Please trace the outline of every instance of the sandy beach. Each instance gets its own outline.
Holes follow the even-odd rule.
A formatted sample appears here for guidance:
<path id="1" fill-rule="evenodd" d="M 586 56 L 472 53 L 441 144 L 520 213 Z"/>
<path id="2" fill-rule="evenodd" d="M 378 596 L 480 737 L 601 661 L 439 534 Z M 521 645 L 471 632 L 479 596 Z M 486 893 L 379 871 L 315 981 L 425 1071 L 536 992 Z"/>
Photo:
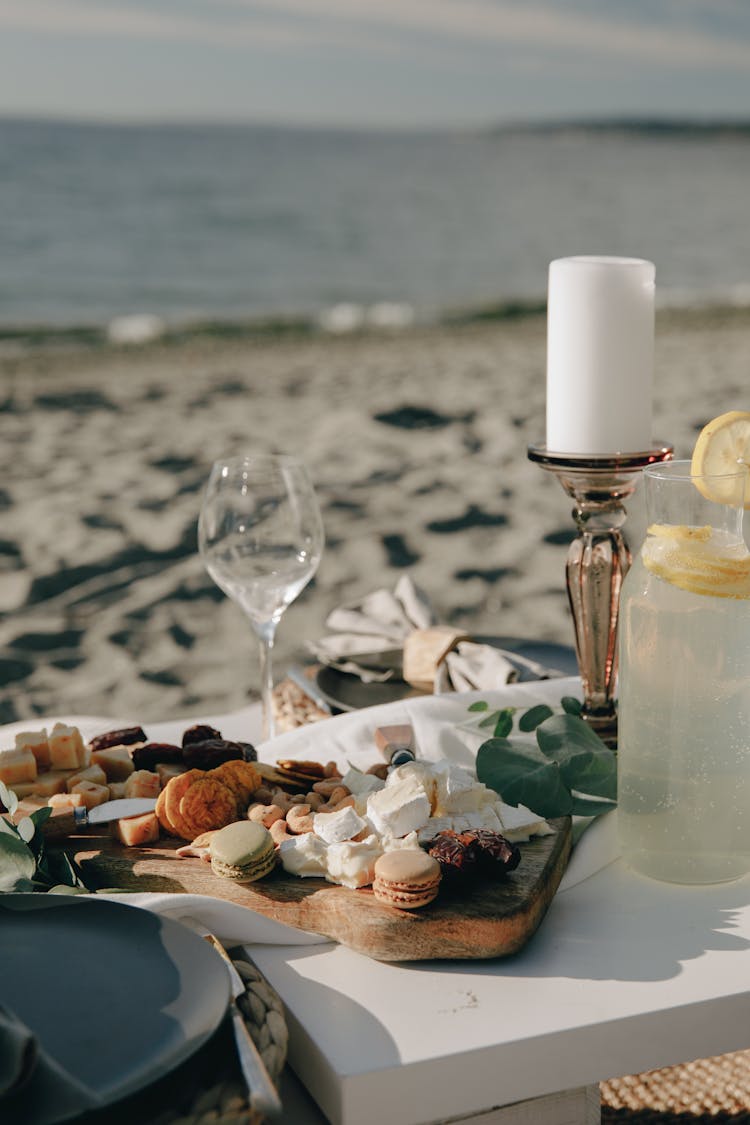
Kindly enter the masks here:
<path id="1" fill-rule="evenodd" d="M 572 531 L 570 503 L 555 480 L 526 459 L 527 444 L 544 439 L 546 323 L 539 315 L 500 322 L 348 336 L 189 338 L 134 348 L 4 344 L 0 357 L 0 399 L 3 405 L 0 664 L 0 722 L 47 714 L 82 713 L 142 721 L 221 712 L 242 706 L 256 691 L 258 670 L 255 640 L 239 610 L 211 583 L 196 552 L 196 524 L 202 488 L 214 457 L 247 449 L 292 451 L 308 462 L 320 495 L 328 540 L 317 578 L 281 620 L 275 653 L 277 672 L 313 638 L 321 635 L 330 609 L 409 573 L 430 597 L 440 618 L 470 631 L 572 643 L 572 630 L 564 587 L 564 559 Z M 663 312 L 657 322 L 654 436 L 674 444 L 678 456 L 689 455 L 699 426 L 724 410 L 746 407 L 750 320 L 748 311 Z M 634 545 L 643 531 L 640 504 L 634 501 L 628 526 Z"/>

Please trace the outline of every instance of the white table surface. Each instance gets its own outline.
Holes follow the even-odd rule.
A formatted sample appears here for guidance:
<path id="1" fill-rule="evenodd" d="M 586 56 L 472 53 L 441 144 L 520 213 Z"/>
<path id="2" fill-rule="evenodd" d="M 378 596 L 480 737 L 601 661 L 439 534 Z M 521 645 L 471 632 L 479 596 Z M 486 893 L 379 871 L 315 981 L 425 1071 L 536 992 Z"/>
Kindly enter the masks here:
<path id="1" fill-rule="evenodd" d="M 335 943 L 311 946 L 249 945 L 254 961 L 285 1001 L 290 1032 L 289 1061 L 333 1125 L 419 1125 L 594 1083 L 601 1079 L 750 1047 L 750 880 L 695 889 L 650 881 L 630 871 L 620 860 L 556 897 L 539 931 L 521 953 L 502 961 L 378 963 Z M 220 728 L 227 737 L 257 738 L 258 708 L 252 707 L 232 716 L 198 716 Z M 149 724 L 149 737 L 166 737 L 175 724 Z M 274 744 L 266 744 L 259 756 L 273 761 Z M 323 727 L 343 730 L 344 715 Z M 300 1123 L 321 1120 L 313 1109 Z M 3 736 L 30 724 L 4 728 Z M 300 1116 L 305 1098 L 296 1094 Z"/>

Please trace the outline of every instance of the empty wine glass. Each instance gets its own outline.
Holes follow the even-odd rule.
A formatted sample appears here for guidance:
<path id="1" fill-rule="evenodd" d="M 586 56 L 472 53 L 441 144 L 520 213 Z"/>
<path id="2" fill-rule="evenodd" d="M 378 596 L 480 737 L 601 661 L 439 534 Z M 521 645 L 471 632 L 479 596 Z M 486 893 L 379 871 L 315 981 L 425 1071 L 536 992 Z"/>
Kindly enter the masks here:
<path id="1" fill-rule="evenodd" d="M 316 496 L 306 467 L 292 456 L 247 453 L 214 462 L 203 499 L 198 528 L 199 549 L 205 565 L 214 582 L 243 609 L 260 642 L 260 672 L 264 739 L 275 734 L 271 697 L 273 685 L 271 655 L 276 629 L 282 614 L 312 578 L 320 562 L 324 541 L 323 527 Z"/>

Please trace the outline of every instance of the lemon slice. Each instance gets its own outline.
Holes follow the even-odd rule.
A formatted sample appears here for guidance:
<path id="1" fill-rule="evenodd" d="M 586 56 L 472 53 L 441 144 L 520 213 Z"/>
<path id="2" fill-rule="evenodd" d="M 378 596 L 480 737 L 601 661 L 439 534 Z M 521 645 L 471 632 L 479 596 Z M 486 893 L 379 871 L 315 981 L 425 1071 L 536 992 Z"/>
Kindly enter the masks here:
<path id="1" fill-rule="evenodd" d="M 732 411 L 721 415 L 707 424 L 699 435 L 694 448 L 691 465 L 691 475 L 700 478 L 695 483 L 701 493 L 711 501 L 724 504 L 736 503 L 736 484 L 718 479 L 721 475 L 735 473 L 744 467 L 750 483 L 750 412 Z M 744 507 L 750 510 L 750 487 L 746 486 Z"/>

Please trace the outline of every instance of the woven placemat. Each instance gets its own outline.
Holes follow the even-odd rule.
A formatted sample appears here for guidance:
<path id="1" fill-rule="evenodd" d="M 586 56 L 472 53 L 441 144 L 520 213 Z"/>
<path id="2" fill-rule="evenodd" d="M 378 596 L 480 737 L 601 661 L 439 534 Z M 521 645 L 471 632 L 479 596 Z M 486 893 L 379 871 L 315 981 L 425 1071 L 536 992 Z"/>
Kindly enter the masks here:
<path id="1" fill-rule="evenodd" d="M 694 1125 L 728 1123 L 735 1125 L 750 1125 L 750 1049 L 719 1056 L 700 1059 L 683 1065 L 673 1066 L 609 1080 L 600 1084 L 603 1125 L 618 1123 L 625 1125 Z"/>

